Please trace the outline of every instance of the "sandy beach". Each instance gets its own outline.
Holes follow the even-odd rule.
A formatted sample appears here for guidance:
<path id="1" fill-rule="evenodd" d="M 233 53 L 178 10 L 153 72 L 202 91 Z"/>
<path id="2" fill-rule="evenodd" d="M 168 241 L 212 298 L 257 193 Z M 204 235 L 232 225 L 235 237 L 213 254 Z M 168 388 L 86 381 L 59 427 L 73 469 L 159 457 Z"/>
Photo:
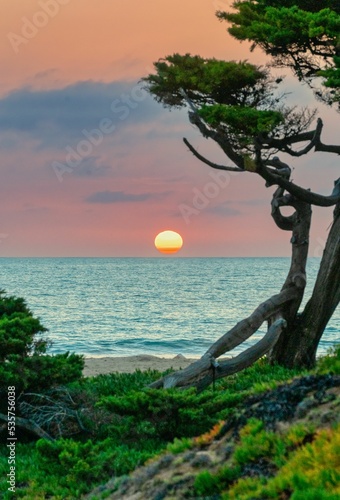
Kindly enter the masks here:
<path id="1" fill-rule="evenodd" d="M 106 374 L 114 372 L 127 373 L 132 373 L 137 369 L 142 370 L 153 369 L 163 371 L 172 368 L 176 370 L 186 367 L 194 361 L 196 360 L 187 358 L 180 354 L 172 358 L 164 358 L 146 354 L 144 355 L 113 357 L 89 358 L 85 358 L 85 366 L 83 372 L 84 376 L 95 376 L 101 374 Z"/>

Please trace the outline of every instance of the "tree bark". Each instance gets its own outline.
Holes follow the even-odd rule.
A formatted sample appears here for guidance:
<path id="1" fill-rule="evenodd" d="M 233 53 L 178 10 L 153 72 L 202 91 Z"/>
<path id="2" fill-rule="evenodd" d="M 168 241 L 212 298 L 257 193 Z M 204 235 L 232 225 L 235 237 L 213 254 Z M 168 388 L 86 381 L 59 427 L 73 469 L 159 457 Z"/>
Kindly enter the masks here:
<path id="1" fill-rule="evenodd" d="M 248 367 L 270 350 L 277 341 L 282 331 L 286 326 L 285 319 L 279 318 L 273 323 L 264 337 L 253 346 L 249 348 L 234 358 L 222 360 L 218 363 L 208 351 L 202 358 L 185 369 L 169 375 L 151 384 L 150 388 L 165 388 L 180 387 L 183 389 L 195 386 L 200 391 L 204 389 L 216 380 L 233 374 Z"/>
<path id="2" fill-rule="evenodd" d="M 321 337 L 340 300 L 340 203 L 335 207 L 333 223 L 326 244 L 312 295 L 301 315 L 297 316 L 295 321 L 280 337 L 271 354 L 271 360 L 279 363 L 287 367 L 302 366 L 309 368 L 315 364 L 318 345 Z"/>

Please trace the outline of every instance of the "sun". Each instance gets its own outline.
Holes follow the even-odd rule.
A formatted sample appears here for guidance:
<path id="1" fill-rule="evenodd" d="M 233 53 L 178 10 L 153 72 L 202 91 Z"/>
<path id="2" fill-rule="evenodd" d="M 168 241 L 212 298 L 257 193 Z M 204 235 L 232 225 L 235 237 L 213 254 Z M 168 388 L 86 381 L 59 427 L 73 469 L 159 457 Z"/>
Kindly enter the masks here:
<path id="1" fill-rule="evenodd" d="M 177 252 L 181 249 L 183 244 L 183 240 L 181 236 L 177 232 L 169 230 L 165 230 L 167 231 L 160 232 L 156 237 L 154 242 L 157 249 L 162 253 L 169 254 L 173 254 Z"/>

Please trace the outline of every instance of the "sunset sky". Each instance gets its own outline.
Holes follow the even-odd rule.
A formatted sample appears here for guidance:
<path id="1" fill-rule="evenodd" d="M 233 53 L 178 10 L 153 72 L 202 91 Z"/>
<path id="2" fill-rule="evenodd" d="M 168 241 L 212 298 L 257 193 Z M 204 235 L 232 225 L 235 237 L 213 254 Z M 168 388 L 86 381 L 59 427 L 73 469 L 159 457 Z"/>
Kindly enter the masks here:
<path id="1" fill-rule="evenodd" d="M 218 149 L 206 140 L 188 123 L 186 111 L 168 111 L 142 92 L 138 80 L 152 71 L 152 63 L 159 58 L 175 52 L 197 54 L 202 56 L 265 63 L 262 52 L 249 53 L 247 44 L 239 44 L 226 33 L 227 25 L 218 21 L 214 14 L 217 9 L 227 8 L 231 1 L 211 0 L 128 0 L 28 0 L 22 1 L 2 0 L 0 8 L 0 53 L 1 69 L 0 92 L 0 256 L 160 256 L 153 244 L 156 233 L 170 229 L 180 233 L 185 241 L 179 257 L 204 256 L 284 256 L 290 253 L 290 234 L 277 229 L 270 217 L 270 200 L 274 188 L 265 189 L 263 181 L 250 173 L 216 177 L 215 173 L 192 156 L 181 140 L 185 136 L 205 155 L 218 162 L 225 160 Z M 338 174 L 337 156 L 314 154 L 290 163 L 295 168 L 293 177 L 296 182 L 328 195 Z M 332 210 L 315 208 L 310 255 L 319 256 L 326 238 Z M 325 121 L 325 142 L 337 142 L 336 112 L 319 105 L 320 115 Z M 289 73 L 285 83 L 292 102 L 310 104 L 314 101 L 307 87 L 297 87 Z"/>

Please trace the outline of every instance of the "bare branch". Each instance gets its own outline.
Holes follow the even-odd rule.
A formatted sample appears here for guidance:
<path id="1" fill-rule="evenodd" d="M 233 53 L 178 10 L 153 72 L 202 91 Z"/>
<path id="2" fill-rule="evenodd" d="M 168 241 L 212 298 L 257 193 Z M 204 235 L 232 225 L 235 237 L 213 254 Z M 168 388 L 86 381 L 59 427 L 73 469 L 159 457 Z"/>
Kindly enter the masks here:
<path id="1" fill-rule="evenodd" d="M 180 87 L 179 92 L 187 103 L 192 111 L 195 113 L 198 113 L 198 109 L 197 108 L 191 99 L 190 100 L 188 96 L 182 87 L 181 89 Z"/>
<path id="2" fill-rule="evenodd" d="M 290 180 L 289 179 L 291 175 L 291 169 L 289 165 L 280 161 L 279 157 L 276 156 L 272 158 L 274 159 L 269 160 L 265 160 L 265 165 L 274 167 L 274 171 L 270 170 L 274 173 L 288 180 Z M 266 188 L 267 187 L 272 184 L 268 183 L 270 184 L 266 184 Z"/>
<path id="3" fill-rule="evenodd" d="M 270 327 L 264 337 L 253 346 L 249 348 L 234 358 L 223 360 L 218 363 L 211 354 L 206 353 L 202 358 L 185 369 L 169 375 L 151 384 L 150 387 L 155 388 L 165 388 L 180 387 L 183 389 L 190 387 L 196 387 L 201 391 L 211 384 L 215 380 L 230 375 L 248 367 L 272 349 L 275 345 L 282 331 L 287 325 L 286 321 L 282 318 L 278 318 Z"/>
<path id="4" fill-rule="evenodd" d="M 216 368 L 215 379 L 221 378 L 230 375 L 246 368 L 251 365 L 257 360 L 268 352 L 276 343 L 282 331 L 287 325 L 286 321 L 282 318 L 278 318 L 270 327 L 263 338 L 253 346 L 244 351 L 234 358 L 220 362 Z"/>
<path id="5" fill-rule="evenodd" d="M 285 151 L 293 156 L 301 156 L 309 151 L 313 148 L 320 138 L 321 133 L 323 125 L 322 120 L 319 118 L 317 121 L 317 125 L 315 130 L 310 131 L 306 132 L 296 133 L 292 135 L 288 135 L 281 139 L 270 137 L 260 137 L 260 142 L 262 146 L 266 145 L 270 148 L 274 148 L 283 151 Z M 309 141 L 309 144 L 301 151 L 295 151 L 290 149 L 288 145 L 296 144 L 302 142 L 306 142 Z M 303 150 L 307 150 L 304 154 Z"/>
<path id="6" fill-rule="evenodd" d="M 274 192 L 272 203 L 271 201 L 272 209 L 271 214 L 273 219 L 276 224 L 280 229 L 285 230 L 292 231 L 294 226 L 294 215 L 288 216 L 284 216 L 281 214 L 280 207 L 283 206 L 292 205 L 289 201 L 288 196 L 283 196 L 284 190 L 280 187 Z"/>
<path id="7" fill-rule="evenodd" d="M 213 130 L 203 121 L 198 112 L 198 110 L 194 104 L 189 98 L 186 93 L 183 89 L 180 90 L 181 94 L 184 98 L 189 106 L 191 111 L 189 111 L 189 121 L 199 129 L 202 134 L 204 138 L 210 138 L 217 142 L 221 148 L 223 150 L 230 160 L 234 162 L 239 168 L 243 170 L 244 164 L 243 157 L 234 151 L 224 133 Z"/>
<path id="8" fill-rule="evenodd" d="M 50 441 L 54 441 L 54 439 L 38 425 L 36 423 L 24 418 L 16 416 L 16 425 L 21 428 L 34 434 L 40 438 L 42 438 L 46 439 Z M 6 422 L 8 421 L 8 416 L 4 414 L 0 413 L 0 420 L 2 420 Z"/>
<path id="9" fill-rule="evenodd" d="M 262 164 L 258 164 L 257 173 L 266 180 L 269 185 L 276 184 L 284 189 L 300 200 L 307 203 L 319 206 L 332 206 L 336 204 L 340 201 L 340 178 L 335 182 L 335 186 L 331 195 L 329 196 L 324 196 L 310 191 L 310 190 L 302 188 L 270 170 Z"/>
<path id="10" fill-rule="evenodd" d="M 321 142 L 321 135 L 323 127 L 322 119 L 318 118 L 315 130 L 300 133 L 285 137 L 283 139 L 279 139 L 270 137 L 260 138 L 261 145 L 267 148 L 274 148 L 278 150 L 283 151 L 292 156 L 299 157 L 306 154 L 314 148 L 314 151 L 335 153 L 336 154 L 340 154 L 340 145 L 327 145 Z M 298 151 L 291 149 L 290 145 L 310 141 L 302 150 Z"/>
<path id="11" fill-rule="evenodd" d="M 189 142 L 186 138 L 183 138 L 183 141 L 189 149 L 194 155 L 196 157 L 201 161 L 206 164 L 215 169 L 227 171 L 241 172 L 245 172 L 245 170 L 237 167 L 233 167 L 221 165 L 214 163 L 207 159 L 199 153 L 198 152 Z"/>
<path id="12" fill-rule="evenodd" d="M 315 146 L 315 151 L 321 152 L 334 153 L 340 155 L 340 146 L 338 145 L 328 145 L 324 144 L 320 141 L 318 141 Z"/>
<path id="13" fill-rule="evenodd" d="M 210 138 L 217 142 L 221 148 L 228 157 L 231 160 L 242 170 L 244 166 L 244 161 L 242 156 L 236 153 L 232 147 L 228 138 L 224 132 L 219 132 L 215 130 L 210 129 L 200 117 L 197 112 L 189 111 L 189 121 L 199 129 L 204 138 Z"/>
<path id="14" fill-rule="evenodd" d="M 21 414 L 31 422 L 48 431 L 54 436 L 65 436 L 79 433 L 80 430 L 88 432 L 80 418 L 82 410 L 78 411 L 77 405 L 68 390 L 64 387 L 58 387 L 52 389 L 48 394 L 28 393 L 24 394 L 25 399 L 21 402 L 19 406 Z"/>
<path id="15" fill-rule="evenodd" d="M 317 121 L 317 125 L 312 138 L 309 143 L 306 147 L 299 151 L 295 151 L 288 147 L 288 145 L 283 148 L 284 151 L 292 156 L 299 157 L 306 154 L 314 148 L 317 144 L 321 144 L 320 139 L 321 133 L 323 126 L 322 120 L 319 118 Z"/>
<path id="16" fill-rule="evenodd" d="M 296 210 L 291 219 L 293 222 L 291 242 L 292 246 L 292 253 L 290 269 L 284 284 L 282 290 L 289 289 L 293 286 L 298 294 L 298 299 L 290 302 L 281 312 L 283 317 L 286 319 L 289 325 L 294 321 L 303 297 L 306 284 L 306 265 L 308 254 L 310 229 L 312 212 L 310 204 L 306 203 L 295 198 L 290 193 L 278 199 L 279 204 L 293 207 Z M 274 194 L 279 195 L 283 188 L 279 188 Z"/>

